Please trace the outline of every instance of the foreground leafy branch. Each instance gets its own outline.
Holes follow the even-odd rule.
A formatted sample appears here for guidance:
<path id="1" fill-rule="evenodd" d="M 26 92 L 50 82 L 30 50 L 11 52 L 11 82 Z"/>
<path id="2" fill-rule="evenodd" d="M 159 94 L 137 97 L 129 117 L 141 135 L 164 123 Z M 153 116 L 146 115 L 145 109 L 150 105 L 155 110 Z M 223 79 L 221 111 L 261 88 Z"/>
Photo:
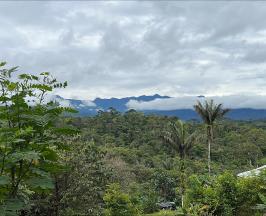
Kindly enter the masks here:
<path id="1" fill-rule="evenodd" d="M 55 122 L 61 114 L 65 112 L 75 112 L 70 108 L 61 107 L 56 102 L 47 100 L 47 95 L 56 88 L 66 88 L 67 82 L 60 83 L 47 72 L 42 73 L 38 76 L 29 74 L 21 74 L 15 77 L 13 73 L 17 71 L 17 67 L 10 68 L 6 68 L 6 62 L 0 63 L 0 158 L 0 211 L 7 215 L 14 215 L 18 214 L 20 210 L 27 207 L 28 196 L 33 193 L 43 192 L 48 191 L 53 188 L 53 182 L 50 174 L 55 172 L 60 168 L 57 162 L 58 156 L 57 150 L 63 146 L 57 138 L 60 134 Z"/>

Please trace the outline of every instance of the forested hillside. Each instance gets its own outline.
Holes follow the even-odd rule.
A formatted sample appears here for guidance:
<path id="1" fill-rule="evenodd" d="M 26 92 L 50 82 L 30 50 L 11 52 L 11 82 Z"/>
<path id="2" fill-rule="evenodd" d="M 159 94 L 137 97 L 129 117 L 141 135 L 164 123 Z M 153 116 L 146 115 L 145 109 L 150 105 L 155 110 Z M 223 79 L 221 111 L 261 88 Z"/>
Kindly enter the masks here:
<path id="1" fill-rule="evenodd" d="M 120 202 L 122 192 L 127 194 L 137 209 L 144 213 L 151 213 L 158 210 L 156 203 L 166 201 L 174 201 L 181 207 L 181 197 L 179 191 L 180 183 L 180 158 L 173 147 L 165 142 L 162 136 L 169 123 L 178 119 L 174 118 L 155 116 L 146 116 L 139 112 L 131 111 L 124 114 L 119 113 L 114 110 L 103 112 L 94 117 L 82 118 L 63 118 L 64 123 L 80 130 L 80 134 L 69 142 L 71 150 L 64 158 L 72 168 L 68 175 L 59 177 L 59 192 L 60 196 L 59 209 L 62 215 L 74 215 L 78 212 L 87 215 L 97 215 L 105 205 L 102 199 L 108 185 L 112 184 L 110 194 L 111 208 Z M 185 160 L 185 178 L 198 178 L 205 181 L 214 181 L 215 176 L 222 174 L 225 181 L 237 181 L 234 175 L 240 172 L 252 169 L 265 164 L 266 144 L 266 122 L 251 122 L 219 121 L 215 126 L 214 143 L 212 147 L 212 177 L 208 177 L 207 154 L 208 150 L 205 133 L 206 127 L 199 122 L 186 122 L 189 133 L 196 132 L 198 137 L 193 143 Z M 241 195 L 243 200 L 248 198 L 252 192 L 258 195 L 258 188 L 253 188 L 253 183 L 242 183 L 250 185 Z M 255 215 L 243 207 L 242 211 L 229 215 Z M 261 201 L 258 197 L 252 201 L 254 206 Z M 136 213 L 120 214 L 121 215 L 138 215 Z M 218 213 L 214 215 L 225 215 Z M 88 213 L 90 210 L 95 213 Z M 64 184 L 67 179 L 67 185 Z M 230 173 L 223 174 L 227 171 Z"/>
<path id="2" fill-rule="evenodd" d="M 67 123 L 79 128 L 82 132 L 82 138 L 88 141 L 93 141 L 97 145 L 106 150 L 111 155 L 119 155 L 127 163 L 132 166 L 139 165 L 149 168 L 167 168 L 167 162 L 173 167 L 173 161 L 176 155 L 172 148 L 162 139 L 162 132 L 167 129 L 168 122 L 177 121 L 177 118 L 154 116 L 146 116 L 142 113 L 137 112 L 132 110 L 124 114 L 119 113 L 114 110 L 100 113 L 95 117 L 69 119 Z M 212 151 L 213 165 L 218 167 L 213 171 L 218 173 L 224 169 L 230 169 L 236 173 L 262 165 L 264 164 L 263 158 L 266 153 L 266 122 L 262 121 L 253 121 L 253 122 L 221 120 L 215 126 L 215 139 Z M 205 126 L 198 122 L 187 122 L 188 130 L 192 132 L 196 131 L 199 135 L 198 139 L 193 145 L 189 152 L 188 163 L 191 170 L 204 173 L 206 171 L 207 149 L 205 133 Z"/>
<path id="3" fill-rule="evenodd" d="M 0 215 L 65 216 L 83 215 L 94 216 L 98 215 L 115 216 L 160 215 L 262 215 L 266 208 L 266 177 L 265 173 L 254 177 L 240 178 L 235 175 L 240 172 L 252 169 L 266 164 L 266 121 L 232 121 L 221 118 L 229 111 L 213 101 L 195 104 L 195 110 L 203 120 L 183 122 L 174 117 L 148 115 L 132 110 L 122 114 L 111 108 L 105 112 L 100 111 L 95 117 L 73 117 L 74 110 L 68 107 L 62 107 L 54 101 L 47 101 L 45 96 L 55 88 L 66 88 L 67 82 L 60 83 L 47 72 L 39 75 L 21 74 L 17 77 L 13 75 L 17 68 L 6 68 L 5 63 L 1 63 L 1 95 L 0 162 Z M 178 210 L 158 211 L 162 202 L 173 202 Z"/>

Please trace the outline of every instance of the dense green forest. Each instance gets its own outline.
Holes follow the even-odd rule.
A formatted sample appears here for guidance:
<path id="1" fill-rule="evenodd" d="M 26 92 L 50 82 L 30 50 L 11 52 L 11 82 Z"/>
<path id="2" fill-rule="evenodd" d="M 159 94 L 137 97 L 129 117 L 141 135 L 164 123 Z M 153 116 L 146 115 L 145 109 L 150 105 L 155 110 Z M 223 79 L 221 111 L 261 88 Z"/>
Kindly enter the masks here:
<path id="1" fill-rule="evenodd" d="M 240 216 L 263 215 L 266 208 L 266 174 L 262 172 L 259 176 L 240 178 L 237 174 L 266 164 L 266 121 L 233 121 L 221 118 L 228 110 L 213 101 L 195 104 L 195 109 L 203 120 L 183 122 L 174 117 L 147 115 L 131 110 L 125 113 L 120 113 L 111 108 L 106 112 L 101 111 L 94 117 L 77 117 L 74 110 L 68 107 L 62 107 L 55 101 L 47 101 L 47 94 L 52 93 L 54 88 L 65 88 L 68 84 L 59 82 L 48 73 L 42 73 L 38 76 L 27 74 L 14 75 L 18 68 L 7 68 L 6 63 L 0 63 L 0 74 L 1 93 L 0 122 L 0 215 L 65 216 L 83 215 L 94 216 L 129 216 L 148 215 L 153 216 L 172 215 L 225 215 Z M 160 210 L 158 203 L 175 202 L 176 210 Z"/>

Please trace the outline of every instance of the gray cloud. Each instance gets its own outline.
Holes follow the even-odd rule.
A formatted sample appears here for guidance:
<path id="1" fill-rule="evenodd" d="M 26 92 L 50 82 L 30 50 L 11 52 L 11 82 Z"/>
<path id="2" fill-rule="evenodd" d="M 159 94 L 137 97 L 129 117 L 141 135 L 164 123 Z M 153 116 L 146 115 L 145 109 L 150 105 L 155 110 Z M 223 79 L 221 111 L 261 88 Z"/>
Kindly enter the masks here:
<path id="1" fill-rule="evenodd" d="M 158 93 L 172 96 L 199 95 L 265 95 L 266 89 L 266 66 L 265 62 L 266 30 L 266 5 L 262 2 L 164 2 L 141 2 L 137 1 L 121 2 L 49 2 L 0 2 L 0 44 L 1 48 L 0 59 L 8 61 L 12 65 L 20 65 L 22 72 L 35 72 L 50 71 L 62 80 L 68 80 L 70 87 L 56 93 L 68 98 L 92 99 L 96 97 L 117 97 Z"/>

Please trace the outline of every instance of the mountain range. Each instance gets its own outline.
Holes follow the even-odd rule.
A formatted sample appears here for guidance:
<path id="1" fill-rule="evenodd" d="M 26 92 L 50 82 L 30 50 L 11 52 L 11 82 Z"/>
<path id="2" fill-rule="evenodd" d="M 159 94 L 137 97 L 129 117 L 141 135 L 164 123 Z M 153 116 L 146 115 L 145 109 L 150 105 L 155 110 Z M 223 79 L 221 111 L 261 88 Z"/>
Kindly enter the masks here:
<path id="1" fill-rule="evenodd" d="M 60 103 L 65 104 L 74 108 L 79 111 L 78 116 L 93 116 L 97 114 L 99 110 L 108 111 L 112 107 L 118 111 L 123 113 L 129 110 L 128 103 L 133 100 L 139 102 L 148 102 L 152 101 L 156 99 L 166 99 L 172 97 L 166 96 L 162 96 L 158 94 L 153 95 L 149 96 L 144 95 L 136 97 L 135 96 L 131 97 L 117 98 L 97 98 L 91 101 L 89 100 L 65 99 L 59 96 L 56 96 L 56 100 Z M 266 120 L 266 109 L 255 109 L 247 107 L 232 109 L 225 117 L 234 120 Z M 165 110 L 151 109 L 147 110 L 137 110 L 149 115 L 154 114 L 158 115 L 169 116 L 175 116 L 183 120 L 190 120 L 194 119 L 198 121 L 199 117 L 193 109 L 181 109 Z M 204 97 L 203 95 L 199 97 Z"/>

